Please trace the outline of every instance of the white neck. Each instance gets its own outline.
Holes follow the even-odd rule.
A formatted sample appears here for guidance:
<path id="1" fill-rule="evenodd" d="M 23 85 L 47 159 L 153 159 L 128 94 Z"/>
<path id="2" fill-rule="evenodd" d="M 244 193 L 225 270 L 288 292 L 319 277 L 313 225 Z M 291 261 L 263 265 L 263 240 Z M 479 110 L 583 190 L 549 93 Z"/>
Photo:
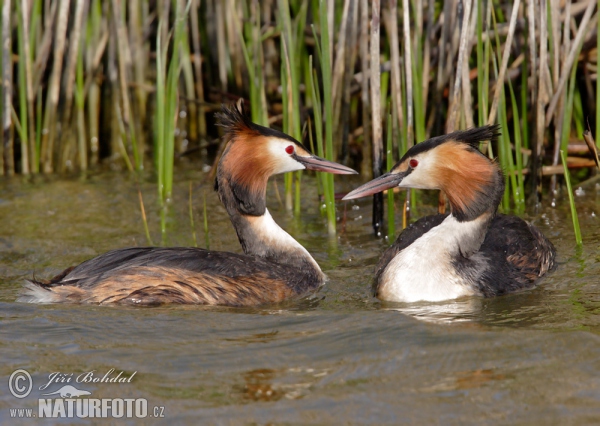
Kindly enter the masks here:
<path id="1" fill-rule="evenodd" d="M 484 215 L 472 221 L 458 222 L 454 216 L 450 215 L 439 225 L 431 229 L 394 257 L 387 266 L 380 277 L 378 284 L 378 297 L 384 300 L 403 302 L 430 301 L 438 301 L 458 298 L 464 296 L 477 294 L 476 290 L 471 284 L 471 280 L 458 274 L 452 262 L 456 256 L 469 257 L 479 249 L 484 239 L 490 216 Z"/>
<path id="2" fill-rule="evenodd" d="M 310 265 L 324 280 L 325 275 L 322 272 L 319 266 L 306 249 L 276 223 L 266 208 L 265 213 L 260 216 L 244 216 L 247 224 L 244 231 L 244 249 L 246 254 L 261 257 L 275 262 L 303 268 Z"/>

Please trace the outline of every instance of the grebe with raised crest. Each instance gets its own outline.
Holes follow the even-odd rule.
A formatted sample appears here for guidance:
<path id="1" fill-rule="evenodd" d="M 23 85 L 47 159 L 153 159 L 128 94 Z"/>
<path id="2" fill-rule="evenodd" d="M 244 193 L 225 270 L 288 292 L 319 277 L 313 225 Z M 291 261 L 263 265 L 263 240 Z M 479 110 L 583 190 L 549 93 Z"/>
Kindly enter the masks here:
<path id="1" fill-rule="evenodd" d="M 503 173 L 497 163 L 489 159 L 478 150 L 478 143 L 497 138 L 497 126 L 486 126 L 463 131 L 459 131 L 427 140 L 411 147 L 397 164 L 387 173 L 357 188 L 343 198 L 347 200 L 370 195 L 393 187 L 442 190 L 448 198 L 451 213 L 424 217 L 407 227 L 383 254 L 376 268 L 373 288 L 375 296 L 383 300 L 400 302 L 439 301 L 474 295 L 491 297 L 532 287 L 536 280 L 555 267 L 556 252 L 551 242 L 534 226 L 517 217 L 496 213 L 505 188 Z"/>
<path id="2" fill-rule="evenodd" d="M 29 280 L 17 301 L 39 303 L 69 302 L 74 303 L 153 305 L 167 303 L 248 306 L 277 302 L 310 294 L 324 284 L 326 277 L 308 251 L 274 221 L 266 207 L 266 190 L 268 178 L 275 174 L 306 169 L 339 174 L 357 174 L 353 169 L 312 155 L 300 142 L 281 132 L 252 123 L 244 108 L 242 101 L 235 106 L 224 106 L 216 117 L 229 139 L 218 165 L 215 188 L 228 213 L 244 252 L 239 254 L 184 247 L 137 247 L 113 250 L 68 269 L 48 281 Z"/>

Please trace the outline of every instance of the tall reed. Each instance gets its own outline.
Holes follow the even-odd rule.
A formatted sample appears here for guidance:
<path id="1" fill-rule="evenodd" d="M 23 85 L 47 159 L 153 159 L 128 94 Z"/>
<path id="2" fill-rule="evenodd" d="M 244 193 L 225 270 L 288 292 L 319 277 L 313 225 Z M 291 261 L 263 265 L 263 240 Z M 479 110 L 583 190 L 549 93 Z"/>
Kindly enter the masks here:
<path id="1" fill-rule="evenodd" d="M 248 98 L 253 120 L 261 125 L 278 127 L 300 140 L 305 119 L 313 113 L 317 152 L 322 148 L 324 158 L 343 160 L 368 175 L 377 174 L 383 161 L 382 105 L 391 103 L 392 151 L 401 155 L 414 143 L 455 128 L 501 122 L 503 132 L 497 144 L 485 144 L 489 157 L 497 157 L 507 171 L 507 187 L 502 209 L 524 209 L 527 191 L 538 198 L 562 183 L 562 177 L 547 178 L 548 173 L 557 173 L 560 149 L 568 153 L 567 166 L 577 163 L 572 143 L 580 140 L 588 116 L 600 144 L 600 87 L 596 71 L 600 60 L 598 7 L 595 1 L 551 3 L 539 1 L 515 2 L 470 1 L 461 2 L 390 0 L 385 2 L 361 0 L 231 0 L 87 1 L 3 0 L 1 7 L 2 52 L 1 56 L 0 175 L 84 171 L 109 161 L 113 166 L 141 170 L 153 154 L 161 204 L 169 204 L 176 153 L 193 152 L 204 162 L 214 161 L 218 134 L 210 117 L 216 107 L 242 97 Z M 335 232 L 335 198 L 332 175 L 318 177 L 324 192 L 329 231 Z M 286 177 L 286 201 L 298 212 L 299 178 Z M 186 132 L 189 146 L 173 136 Z M 189 112 L 186 120 L 179 119 L 179 112 Z"/>

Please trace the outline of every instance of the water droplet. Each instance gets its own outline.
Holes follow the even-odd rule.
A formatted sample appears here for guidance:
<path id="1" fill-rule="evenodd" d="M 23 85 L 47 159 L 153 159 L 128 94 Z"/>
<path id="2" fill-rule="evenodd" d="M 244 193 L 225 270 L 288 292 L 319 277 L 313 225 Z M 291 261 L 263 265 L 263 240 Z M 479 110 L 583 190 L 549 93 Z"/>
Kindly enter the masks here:
<path id="1" fill-rule="evenodd" d="M 183 110 L 179 112 L 179 117 L 183 119 L 184 118 L 186 118 L 187 114 L 188 113 L 184 110 Z"/>
<path id="2" fill-rule="evenodd" d="M 174 133 L 175 136 L 179 136 L 180 132 L 179 128 L 175 128 Z"/>
<path id="3" fill-rule="evenodd" d="M 49 133 L 49 130 L 47 128 L 43 128 L 42 130 L 42 134 L 45 135 Z"/>
<path id="4" fill-rule="evenodd" d="M 361 208 L 357 205 L 353 205 L 352 207 L 353 208 L 351 209 L 356 211 L 360 209 Z"/>
<path id="5" fill-rule="evenodd" d="M 578 188 L 574 191 L 576 196 L 584 196 L 585 194 L 584 188 L 580 187 Z"/>

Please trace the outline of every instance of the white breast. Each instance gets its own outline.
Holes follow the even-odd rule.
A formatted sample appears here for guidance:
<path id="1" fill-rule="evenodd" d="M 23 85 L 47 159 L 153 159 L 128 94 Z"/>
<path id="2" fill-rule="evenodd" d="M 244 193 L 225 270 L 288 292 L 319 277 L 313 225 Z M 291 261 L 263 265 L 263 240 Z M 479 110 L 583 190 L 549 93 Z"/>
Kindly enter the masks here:
<path id="1" fill-rule="evenodd" d="M 380 277 L 378 296 L 383 300 L 403 302 L 430 301 L 439 301 L 477 294 L 476 289 L 462 277 L 457 274 L 451 260 L 458 252 L 460 238 L 468 237 L 478 231 L 481 227 L 480 221 L 458 222 L 451 214 L 438 226 L 433 228 L 395 256 L 390 262 Z"/>

